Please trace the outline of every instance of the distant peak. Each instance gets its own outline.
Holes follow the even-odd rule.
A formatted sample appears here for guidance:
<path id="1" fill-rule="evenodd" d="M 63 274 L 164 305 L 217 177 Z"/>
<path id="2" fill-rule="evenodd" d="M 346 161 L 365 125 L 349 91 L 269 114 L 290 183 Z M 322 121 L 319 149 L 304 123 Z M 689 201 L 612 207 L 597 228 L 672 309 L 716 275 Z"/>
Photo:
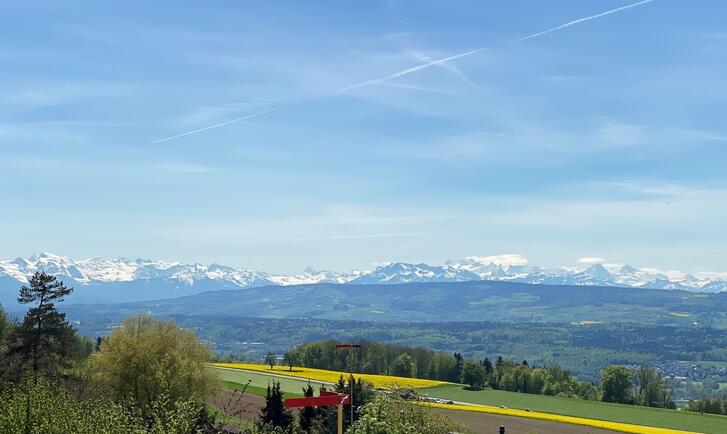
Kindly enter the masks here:
<path id="1" fill-rule="evenodd" d="M 623 266 L 622 266 L 619 271 L 620 273 L 629 274 L 633 274 L 638 273 L 639 270 L 634 267 L 631 266 L 627 264 Z"/>

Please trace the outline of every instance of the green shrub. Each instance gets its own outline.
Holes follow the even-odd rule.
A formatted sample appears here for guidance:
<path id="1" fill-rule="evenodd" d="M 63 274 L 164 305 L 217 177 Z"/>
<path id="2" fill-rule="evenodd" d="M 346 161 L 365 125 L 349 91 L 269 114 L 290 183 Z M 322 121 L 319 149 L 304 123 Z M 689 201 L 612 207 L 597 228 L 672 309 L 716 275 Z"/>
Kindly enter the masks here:
<path id="1" fill-rule="evenodd" d="M 166 398 L 162 397 L 151 404 L 149 414 L 143 415 L 137 411 L 131 411 L 122 405 L 104 400 L 77 400 L 62 387 L 41 377 L 36 379 L 29 378 L 19 385 L 5 384 L 0 392 L 0 431 L 4 434 L 165 434 L 188 434 L 197 433 L 195 427 L 200 408 L 192 401 L 179 402 L 170 408 Z"/>
<path id="2" fill-rule="evenodd" d="M 439 434 L 453 432 L 467 432 L 467 428 L 460 422 L 451 419 L 434 411 L 430 408 L 409 402 L 397 397 L 381 393 L 376 396 L 373 401 L 363 406 L 360 418 L 353 426 L 349 434 Z"/>

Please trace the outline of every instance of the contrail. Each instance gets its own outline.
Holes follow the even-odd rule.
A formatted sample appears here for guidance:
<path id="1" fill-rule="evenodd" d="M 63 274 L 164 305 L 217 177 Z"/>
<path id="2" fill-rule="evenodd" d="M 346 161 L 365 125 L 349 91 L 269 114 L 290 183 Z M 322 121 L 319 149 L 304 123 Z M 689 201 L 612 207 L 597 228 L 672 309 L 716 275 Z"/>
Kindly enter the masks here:
<path id="1" fill-rule="evenodd" d="M 461 69 L 454 65 L 450 63 L 443 63 L 438 65 L 438 66 L 447 71 L 458 77 L 462 81 L 470 87 L 479 92 L 482 90 L 473 82 L 466 75 Z M 432 58 L 421 53 L 414 51 L 409 50 L 407 52 L 420 61 L 425 62 L 429 62 L 433 60 Z"/>
<path id="2" fill-rule="evenodd" d="M 404 76 L 420 70 L 439 65 L 461 58 L 466 57 L 492 49 L 492 47 L 484 47 L 425 63 L 381 78 L 369 80 L 342 88 L 337 91 L 339 94 L 356 88 L 384 82 Z M 654 1 L 655 0 L 643 0 L 641 1 L 593 15 L 568 22 L 558 26 L 511 41 L 509 43 L 524 41 L 542 36 L 580 23 L 609 15 Z"/>
<path id="3" fill-rule="evenodd" d="M 413 67 L 378 79 L 373 79 L 339 89 L 337 92 L 340 93 L 348 91 L 356 88 L 387 81 L 424 69 L 464 57 L 479 53 L 491 49 L 491 47 L 485 47 L 458 54 Z"/>
<path id="4" fill-rule="evenodd" d="M 520 38 L 518 41 L 523 41 L 531 39 L 575 25 L 587 21 L 595 19 L 615 13 L 655 1 L 653 0 L 643 0 L 638 2 L 590 16 L 571 21 L 556 27 Z"/>
<path id="5" fill-rule="evenodd" d="M 151 144 L 156 144 L 172 140 L 178 138 L 198 133 L 217 128 L 231 124 L 263 115 L 271 112 L 274 110 L 270 109 L 268 110 L 254 113 L 220 123 L 205 127 L 164 138 L 153 141 Z"/>

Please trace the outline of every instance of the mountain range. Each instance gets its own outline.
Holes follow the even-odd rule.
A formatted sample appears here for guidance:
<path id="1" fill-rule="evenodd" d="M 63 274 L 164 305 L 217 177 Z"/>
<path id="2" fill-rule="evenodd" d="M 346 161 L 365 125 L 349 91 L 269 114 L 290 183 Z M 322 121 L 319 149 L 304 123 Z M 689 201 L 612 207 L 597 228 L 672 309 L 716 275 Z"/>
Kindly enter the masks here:
<path id="1" fill-rule="evenodd" d="M 43 253 L 26 258 L 0 261 L 0 303 L 13 306 L 19 286 L 38 270 L 58 276 L 68 284 L 75 287 L 74 302 L 123 302 L 178 297 L 210 290 L 241 289 L 275 285 L 283 286 L 324 283 L 341 284 L 387 284 L 476 281 L 482 280 L 554 285 L 589 286 L 613 286 L 671 290 L 675 289 L 711 293 L 727 291 L 727 280 L 679 273 L 664 273 L 651 269 L 638 268 L 627 265 L 596 264 L 580 267 L 539 267 L 530 265 L 521 257 L 517 260 L 502 260 L 508 257 L 472 257 L 439 265 L 399 263 L 390 263 L 378 266 L 371 270 L 346 272 L 320 271 L 309 268 L 298 274 L 290 275 L 278 275 L 215 264 L 205 265 L 142 259 L 114 259 L 97 257 L 81 260 L 73 260 L 67 257 L 48 253 Z"/>

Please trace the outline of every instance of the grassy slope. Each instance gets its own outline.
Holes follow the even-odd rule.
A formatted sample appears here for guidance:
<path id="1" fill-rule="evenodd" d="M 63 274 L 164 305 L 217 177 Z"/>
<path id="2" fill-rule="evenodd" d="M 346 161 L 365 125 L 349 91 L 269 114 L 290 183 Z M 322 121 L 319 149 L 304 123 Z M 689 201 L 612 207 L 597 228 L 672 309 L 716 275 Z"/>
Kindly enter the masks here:
<path id="1" fill-rule="evenodd" d="M 537 411 L 635 424 L 666 428 L 689 430 L 699 432 L 721 434 L 727 433 L 727 416 L 703 415 L 673 410 L 659 409 L 582 400 L 491 390 L 486 390 L 474 392 L 465 390 L 460 386 L 441 386 L 436 388 L 420 389 L 424 393 L 428 393 L 436 397 L 457 401 Z"/>
<path id="2" fill-rule="evenodd" d="M 255 389 L 265 395 L 265 390 L 272 381 L 280 382 L 281 388 L 286 397 L 294 397 L 302 395 L 302 389 L 309 384 L 308 380 L 274 377 L 260 373 L 253 373 L 215 368 L 211 367 L 218 375 L 220 379 L 226 387 L 230 388 L 229 383 L 235 383 L 241 387 L 249 382 L 251 388 L 249 393 L 256 394 Z M 314 381 L 310 381 L 316 391 L 322 383 Z"/>

